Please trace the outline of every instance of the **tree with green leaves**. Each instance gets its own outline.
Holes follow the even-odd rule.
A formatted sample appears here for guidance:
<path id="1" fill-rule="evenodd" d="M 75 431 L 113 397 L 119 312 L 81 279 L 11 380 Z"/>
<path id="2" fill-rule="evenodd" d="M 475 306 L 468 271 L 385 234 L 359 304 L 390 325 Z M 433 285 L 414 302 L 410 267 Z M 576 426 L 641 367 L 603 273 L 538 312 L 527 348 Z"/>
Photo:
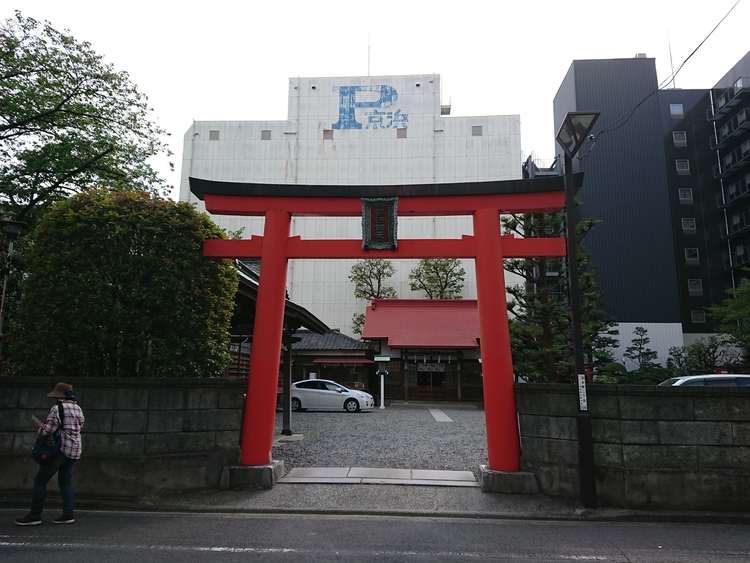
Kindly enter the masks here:
<path id="1" fill-rule="evenodd" d="M 208 216 L 186 202 L 175 202 L 140 192 L 113 192 L 95 189 L 54 204 L 36 228 L 33 249 L 26 255 L 30 272 L 22 287 L 24 297 L 11 324 L 11 373 L 22 376 L 43 375 L 63 379 L 71 377 L 220 377 L 228 361 L 229 329 L 238 282 L 237 271 L 231 261 L 205 259 L 201 253 L 205 239 L 227 238 Z"/>
<path id="2" fill-rule="evenodd" d="M 627 347 L 625 352 L 623 353 L 623 357 L 636 364 L 637 369 L 647 368 L 654 365 L 658 355 L 656 351 L 648 347 L 650 340 L 647 329 L 638 325 L 634 330 L 634 336 L 631 341 L 631 345 Z"/>
<path id="3" fill-rule="evenodd" d="M 458 259 L 453 258 L 449 259 L 422 259 L 409 274 L 411 291 L 424 291 L 429 299 L 461 299 L 464 279 L 466 274 L 465 270 Z"/>
<path id="4" fill-rule="evenodd" d="M 742 350 L 743 359 L 746 363 L 750 355 L 750 280 L 744 279 L 737 287 L 727 290 L 728 297 L 719 304 L 715 304 L 707 309 L 709 315 L 717 321 L 717 331 L 729 335 L 733 344 Z"/>
<path id="5" fill-rule="evenodd" d="M 700 338 L 688 345 L 677 347 L 670 347 L 669 352 L 670 356 L 667 361 L 667 366 L 671 371 L 671 375 L 675 377 L 679 376 L 704 374 L 713 373 L 716 367 L 731 367 L 739 362 L 739 352 L 732 347 L 731 337 L 724 335 L 712 335 L 706 338 Z"/>
<path id="6" fill-rule="evenodd" d="M 569 379 L 574 372 L 571 319 L 568 297 L 568 278 L 567 261 L 561 258 L 504 259 L 504 269 L 521 277 L 522 284 L 508 286 L 508 310 L 514 368 L 516 374 L 528 380 L 560 381 Z M 617 346 L 613 320 L 603 312 L 601 292 L 598 287 L 596 271 L 590 262 L 590 255 L 583 245 L 584 236 L 597 224 L 596 220 L 580 221 L 576 226 L 584 356 L 588 363 L 610 361 L 613 348 Z M 542 214 L 520 214 L 502 218 L 503 232 L 521 237 L 562 237 L 565 232 L 565 213 L 546 213 Z"/>
<path id="7" fill-rule="evenodd" d="M 66 31 L 57 31 L 50 24 L 25 17 L 18 12 L 0 24 L 0 215 L 28 223 L 32 228 L 51 204 L 90 188 L 126 191 L 142 190 L 166 195 L 170 188 L 149 163 L 150 158 L 160 154 L 172 155 L 161 138 L 167 133 L 152 122 L 147 99 L 130 80 L 126 72 L 118 71 L 95 52 L 89 43 L 78 41 Z"/>
<path id="8" fill-rule="evenodd" d="M 393 299 L 397 297 L 396 290 L 386 282 L 395 274 L 395 267 L 392 261 L 387 259 L 366 259 L 357 261 L 352 267 L 349 278 L 355 285 L 354 294 L 356 298 L 365 300 L 374 298 L 381 299 Z M 352 318 L 352 329 L 354 333 L 361 334 L 365 318 L 364 313 L 355 313 Z"/>

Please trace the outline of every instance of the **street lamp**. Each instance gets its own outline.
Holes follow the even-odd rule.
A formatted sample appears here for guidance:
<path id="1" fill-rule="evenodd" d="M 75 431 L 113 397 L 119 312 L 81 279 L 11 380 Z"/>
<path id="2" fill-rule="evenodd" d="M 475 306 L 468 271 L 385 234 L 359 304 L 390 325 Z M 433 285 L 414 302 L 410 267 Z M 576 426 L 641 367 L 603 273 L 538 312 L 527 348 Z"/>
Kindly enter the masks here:
<path id="1" fill-rule="evenodd" d="M 4 227 L 6 237 L 9 242 L 4 271 L 4 277 L 2 295 L 2 299 L 0 302 L 0 366 L 2 362 L 3 352 L 3 332 L 5 313 L 5 309 L 7 290 L 9 276 L 12 266 L 12 259 L 14 252 L 14 244 L 26 224 L 22 222 L 10 220 L 0 220 L 0 224 Z"/>
<path id="2" fill-rule="evenodd" d="M 588 136 L 600 114 L 599 110 L 589 112 L 568 112 L 555 138 L 564 152 L 566 227 L 566 241 L 568 265 L 569 300 L 571 316 L 573 353 L 578 386 L 578 408 L 577 423 L 580 487 L 582 504 L 587 508 L 597 508 L 597 499 L 591 419 L 588 410 L 581 319 L 580 291 L 578 271 L 577 241 L 574 214 L 575 208 L 575 197 L 573 181 L 572 160 Z"/>

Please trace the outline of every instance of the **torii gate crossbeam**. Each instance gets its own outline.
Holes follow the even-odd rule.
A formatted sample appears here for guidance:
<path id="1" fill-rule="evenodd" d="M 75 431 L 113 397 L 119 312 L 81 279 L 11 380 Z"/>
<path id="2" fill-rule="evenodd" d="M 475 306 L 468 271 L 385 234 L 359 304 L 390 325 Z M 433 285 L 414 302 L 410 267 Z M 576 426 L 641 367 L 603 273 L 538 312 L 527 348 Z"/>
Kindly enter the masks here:
<path id="1" fill-rule="evenodd" d="M 279 360 L 281 347 L 288 260 L 296 258 L 473 258 L 475 262 L 489 468 L 498 471 L 519 471 L 520 449 L 508 320 L 506 314 L 504 258 L 565 256 L 565 238 L 518 238 L 501 235 L 500 213 L 541 213 L 563 210 L 565 203 L 563 177 L 464 184 L 428 185 L 419 196 L 419 186 L 310 186 L 224 183 L 190 178 L 191 189 L 205 204 L 210 213 L 265 217 L 264 235 L 244 240 L 207 240 L 204 245 L 204 256 L 211 258 L 261 258 L 261 267 L 242 436 L 240 465 L 261 466 L 271 463 Z M 398 216 L 468 215 L 473 217 L 474 234 L 457 239 L 407 239 L 398 241 L 398 248 L 391 250 L 362 250 L 362 240 L 305 240 L 290 234 L 292 216 L 362 216 L 361 197 L 398 196 Z"/>

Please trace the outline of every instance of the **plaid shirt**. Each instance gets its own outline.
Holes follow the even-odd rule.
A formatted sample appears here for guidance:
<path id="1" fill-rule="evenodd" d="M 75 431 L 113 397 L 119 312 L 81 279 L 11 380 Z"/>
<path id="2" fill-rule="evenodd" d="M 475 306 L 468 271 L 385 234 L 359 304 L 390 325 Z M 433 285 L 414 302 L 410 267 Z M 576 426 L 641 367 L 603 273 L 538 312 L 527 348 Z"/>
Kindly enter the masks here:
<path id="1" fill-rule="evenodd" d="M 81 429 L 84 425 L 85 419 L 83 412 L 79 405 L 75 401 L 69 400 L 60 400 L 59 402 L 64 404 L 64 411 L 63 424 L 61 434 L 62 439 L 61 444 L 61 450 L 64 455 L 71 459 L 80 459 L 82 454 L 82 448 Z M 60 424 L 60 420 L 58 410 L 58 403 L 50 409 L 44 425 L 38 431 L 38 435 L 46 435 L 53 434 L 58 428 Z"/>

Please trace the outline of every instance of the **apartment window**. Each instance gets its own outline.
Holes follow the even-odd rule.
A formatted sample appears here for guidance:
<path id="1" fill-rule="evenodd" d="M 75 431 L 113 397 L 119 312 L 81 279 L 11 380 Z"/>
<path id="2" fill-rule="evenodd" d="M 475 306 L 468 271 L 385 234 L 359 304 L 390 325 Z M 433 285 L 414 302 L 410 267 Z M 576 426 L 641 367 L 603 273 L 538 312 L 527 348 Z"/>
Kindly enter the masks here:
<path id="1" fill-rule="evenodd" d="M 693 193 L 692 188 L 679 188 L 678 195 L 679 193 L 679 200 L 681 204 L 693 204 Z"/>
<path id="2" fill-rule="evenodd" d="M 705 323 L 706 321 L 706 315 L 704 311 L 698 310 L 694 310 L 692 311 L 691 312 L 691 322 L 694 323 Z"/>
<path id="3" fill-rule="evenodd" d="M 323 131 L 323 139 L 326 140 L 333 140 L 333 130 L 325 129 Z"/>
<path id="4" fill-rule="evenodd" d="M 688 159 L 677 159 L 675 162 L 677 174 L 680 175 L 690 175 L 690 164 Z"/>
<path id="5" fill-rule="evenodd" d="M 688 279 L 688 287 L 689 295 L 694 297 L 699 296 L 703 295 L 702 279 Z"/>
<path id="6" fill-rule="evenodd" d="M 261 140 L 271 140 L 271 130 L 261 130 Z"/>
<path id="7" fill-rule="evenodd" d="M 218 141 L 220 138 L 220 131 L 218 130 L 210 130 L 209 133 L 209 140 L 212 141 Z"/>
<path id="8" fill-rule="evenodd" d="M 482 136 L 483 134 L 483 126 L 479 125 L 477 126 L 472 126 L 472 136 Z"/>
<path id="9" fill-rule="evenodd" d="M 687 136 L 685 131 L 673 131 L 673 142 L 675 147 L 683 147 L 687 146 Z"/>
<path id="10" fill-rule="evenodd" d="M 673 118 L 679 118 L 684 117 L 683 104 L 679 103 L 675 103 L 677 104 L 670 104 L 670 113 Z"/>
<path id="11" fill-rule="evenodd" d="M 397 134 L 397 139 L 403 139 L 407 138 L 407 133 L 408 129 L 404 128 L 399 128 L 396 130 Z"/>
<path id="12" fill-rule="evenodd" d="M 696 234 L 696 218 L 682 218 L 681 221 L 683 234 Z"/>
<path id="13" fill-rule="evenodd" d="M 685 248 L 684 252 L 685 256 L 686 265 L 697 265 L 700 263 L 699 252 L 699 248 Z"/>

